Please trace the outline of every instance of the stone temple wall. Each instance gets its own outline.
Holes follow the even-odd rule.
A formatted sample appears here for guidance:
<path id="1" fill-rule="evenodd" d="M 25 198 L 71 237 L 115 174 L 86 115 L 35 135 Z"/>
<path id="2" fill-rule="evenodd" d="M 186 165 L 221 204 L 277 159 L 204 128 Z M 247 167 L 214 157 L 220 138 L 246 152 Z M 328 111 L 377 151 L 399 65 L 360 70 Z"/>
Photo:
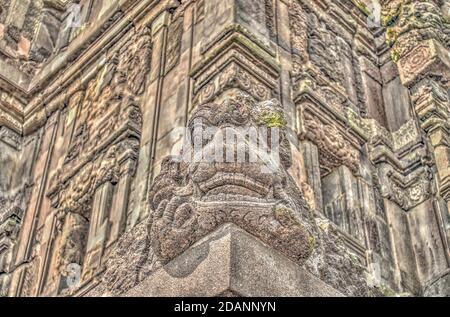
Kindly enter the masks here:
<path id="1" fill-rule="evenodd" d="M 391 295 L 450 296 L 450 125 L 450 0 L 439 0 L 2 0 L 0 4 L 0 296 L 274 296 L 387 296 Z M 230 128 L 250 127 L 278 132 L 280 163 L 268 174 L 259 169 L 267 154 L 246 138 L 244 155 L 257 157 L 256 162 L 209 162 L 179 159 L 179 154 L 186 156 L 184 128 L 191 132 L 199 128 L 197 119 L 203 120 L 200 129 L 215 127 L 214 134 L 190 155 L 213 148 L 211 140 Z"/>

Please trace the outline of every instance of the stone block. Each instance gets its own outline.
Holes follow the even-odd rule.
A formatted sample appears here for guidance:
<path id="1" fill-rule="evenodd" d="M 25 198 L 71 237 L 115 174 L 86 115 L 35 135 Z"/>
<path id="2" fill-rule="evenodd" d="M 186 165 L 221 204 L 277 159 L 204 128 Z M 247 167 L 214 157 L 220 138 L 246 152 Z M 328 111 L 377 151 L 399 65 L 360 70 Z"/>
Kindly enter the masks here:
<path id="1" fill-rule="evenodd" d="M 285 297 L 324 296 L 342 296 L 342 294 L 311 274 L 305 269 L 263 243 L 258 239 L 232 224 L 226 224 L 196 243 L 182 254 L 154 273 L 124 295 L 128 297 L 140 296 L 144 297 L 163 296 L 175 297 L 204 296 L 215 296 L 232 293 L 241 296 L 281 296 Z"/>

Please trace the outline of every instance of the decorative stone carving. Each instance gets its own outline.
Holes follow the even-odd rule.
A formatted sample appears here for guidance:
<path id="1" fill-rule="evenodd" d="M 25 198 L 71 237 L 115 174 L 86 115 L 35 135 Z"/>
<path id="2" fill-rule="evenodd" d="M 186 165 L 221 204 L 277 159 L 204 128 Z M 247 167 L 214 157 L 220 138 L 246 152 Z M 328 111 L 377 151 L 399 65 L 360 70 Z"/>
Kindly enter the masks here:
<path id="1" fill-rule="evenodd" d="M 427 134 L 430 139 L 431 143 L 434 148 L 434 154 L 440 182 L 439 188 L 441 196 L 448 201 L 450 198 L 450 171 L 448 167 L 450 160 L 448 153 L 449 143 L 450 138 L 448 133 L 449 125 L 448 121 L 450 116 L 449 111 L 450 99 L 443 85 L 438 81 L 431 79 L 424 79 L 417 84 L 412 91 L 412 98 L 416 112 L 420 119 L 420 126 Z"/>
<path id="2" fill-rule="evenodd" d="M 119 64 L 117 72 L 120 72 L 123 79 L 127 81 L 129 91 L 133 94 L 137 96 L 142 94 L 144 90 L 147 76 L 151 63 L 151 39 L 150 32 L 146 27 L 145 29 L 137 31 L 138 33 L 120 50 L 121 58 L 120 56 L 121 61 Z"/>
<path id="3" fill-rule="evenodd" d="M 148 225 L 147 221 L 143 221 L 131 230 L 123 234 L 116 245 L 112 250 L 110 255 L 107 260 L 105 273 L 102 278 L 102 282 L 100 286 L 94 290 L 90 296 L 98 296 L 107 295 L 118 296 L 130 289 L 145 278 L 162 266 L 151 246 L 148 231 Z"/>
<path id="4" fill-rule="evenodd" d="M 370 0 L 136 0 L 132 1 L 0 0 L 0 295 L 55 296 L 128 295 L 130 289 L 156 295 L 175 290 L 183 295 L 207 286 L 212 277 L 230 282 L 216 293 L 241 295 L 226 273 L 243 274 L 245 288 L 264 288 L 266 284 L 255 282 L 253 264 L 270 259 L 268 276 L 280 282 L 260 291 L 285 294 L 287 289 L 314 294 L 314 283 L 349 296 L 373 294 L 365 281 L 398 292 L 433 295 L 447 293 L 450 189 L 449 148 L 449 2 L 440 0 L 384 0 L 386 29 L 367 27 Z M 257 162 L 211 162 L 199 154 L 208 154 L 224 132 L 252 127 L 266 130 L 269 147 L 276 150 L 277 127 L 280 133 L 279 158 L 272 158 L 250 138 L 244 140 L 246 160 L 253 154 Z M 161 160 L 184 139 L 174 135 L 177 126 L 189 124 L 188 130 L 207 132 L 201 146 Z M 82 5 L 80 25 L 72 28 L 67 10 Z M 71 288 L 71 263 L 80 269 L 81 284 Z M 303 271 L 302 278 L 285 283 L 283 274 Z M 229 271 L 229 260 L 245 270 Z M 160 288 L 159 282 L 176 280 L 176 284 Z M 266 166 L 269 157 L 280 164 Z M 268 252 L 251 258 L 249 253 Z M 155 178 L 162 160 L 162 173 Z M 389 61 L 389 49 L 396 65 Z M 243 152 L 233 148 L 233 156 Z"/>
<path id="5" fill-rule="evenodd" d="M 261 172 L 263 161 L 256 163 L 194 162 L 190 164 L 178 163 L 171 158 L 164 161 L 161 174 L 156 179 L 149 195 L 152 209 L 152 220 L 150 232 L 150 238 L 153 248 L 163 262 L 167 262 L 188 248 L 192 244 L 224 223 L 233 222 L 278 249 L 296 261 L 303 262 L 310 254 L 312 250 L 311 242 L 312 237 L 308 230 L 308 225 L 303 223 L 302 218 L 307 217 L 308 209 L 303 199 L 294 204 L 284 188 L 287 176 L 283 170 L 290 162 L 285 136 L 282 132 L 280 142 L 281 160 L 283 164 L 273 174 Z M 241 96 L 237 100 L 224 102 L 223 104 L 206 104 L 198 107 L 190 119 L 190 127 L 193 132 L 195 120 L 202 119 L 205 126 L 218 127 L 221 132 L 228 124 L 237 127 L 260 127 L 266 112 L 282 115 L 280 107 L 275 101 L 271 101 L 255 104 L 249 97 Z M 247 143 L 250 151 L 256 151 L 255 144 Z M 268 154 L 258 153 L 259 161 Z M 207 150 L 209 144 L 204 144 L 203 150 Z"/>
<path id="6" fill-rule="evenodd" d="M 387 191 L 386 196 L 395 202 L 401 207 L 406 210 L 409 210 L 418 205 L 427 199 L 428 199 L 431 193 L 430 190 L 430 180 L 425 172 L 416 176 L 412 179 L 408 181 L 398 175 L 395 178 L 394 174 L 389 176 L 388 174 L 389 182 L 382 186 L 382 191 L 385 192 Z M 386 189 L 388 185 L 391 189 Z"/>
<path id="7" fill-rule="evenodd" d="M 383 22 L 387 29 L 387 38 L 388 44 L 392 45 L 392 56 L 395 62 L 403 57 L 409 52 L 410 57 L 416 66 L 427 61 L 427 48 L 423 47 L 415 47 L 421 41 L 431 39 L 435 39 L 444 43 L 450 43 L 449 35 L 444 31 L 449 22 L 444 20 L 439 8 L 433 1 L 391 1 L 383 6 Z"/>
<path id="8" fill-rule="evenodd" d="M 17 241 L 18 236 L 22 222 L 23 211 L 20 207 L 14 207 L 1 214 L 0 223 L 0 274 L 10 273 L 14 261 L 13 256 L 14 248 Z"/>
<path id="9" fill-rule="evenodd" d="M 448 104 L 450 104 L 450 100 L 448 95 L 445 90 L 445 88 L 441 86 L 439 82 L 429 79 L 424 80 L 413 90 L 412 99 L 416 111 L 421 119 L 421 127 L 427 132 L 431 132 L 436 129 L 442 128 L 446 128 L 448 124 L 447 122 L 449 115 Z"/>
<path id="10" fill-rule="evenodd" d="M 195 79 L 194 90 L 194 104 L 197 105 L 208 103 L 224 95 L 228 91 L 239 90 L 251 95 L 256 101 L 263 101 L 272 98 L 277 84 L 278 70 L 274 64 L 273 57 L 267 52 L 268 48 L 261 46 L 249 46 L 247 35 L 244 30 L 237 28 L 231 28 L 227 33 L 225 38 L 219 48 L 215 48 L 211 55 L 211 59 L 195 67 L 192 77 Z M 251 54 L 261 55 L 262 60 L 255 61 Z"/>
<path id="11" fill-rule="evenodd" d="M 357 174 L 359 171 L 359 152 L 348 142 L 344 138 L 337 128 L 332 125 L 322 123 L 318 118 L 313 116 L 309 112 L 305 112 L 304 115 L 305 137 L 310 140 L 318 146 L 320 152 L 319 156 L 321 171 L 322 175 L 326 175 L 341 165 L 347 166 L 353 173 Z"/>
<path id="12" fill-rule="evenodd" d="M 305 11 L 301 5 L 298 1 L 290 1 L 289 19 L 289 23 L 291 32 L 291 43 L 293 52 L 293 72 L 294 76 L 298 76 L 302 71 L 302 65 L 308 61 L 308 51 L 307 47 L 308 43 L 307 32 L 308 29 L 307 24 L 307 15 Z"/>
<path id="13" fill-rule="evenodd" d="M 320 21 L 318 17 L 313 13 L 308 14 L 308 51 L 311 61 L 319 67 L 324 74 L 326 76 L 331 80 L 339 83 L 342 81 L 343 75 L 341 67 L 342 63 L 339 46 L 336 40 L 336 36 L 330 31 L 324 23 Z"/>
<path id="14" fill-rule="evenodd" d="M 25 198 L 25 188 L 20 188 L 19 190 L 15 190 L 8 192 L 1 192 L 0 195 L 0 244 L 3 238 L 13 241 L 16 239 L 20 229 L 21 221 L 24 212 Z"/>
<path id="15" fill-rule="evenodd" d="M 321 70 L 312 63 L 308 62 L 302 66 L 301 71 L 295 78 L 295 93 L 298 95 L 297 98 L 303 94 L 307 94 L 312 95 L 318 99 L 329 108 L 328 112 L 337 112 L 344 113 L 344 106 L 346 105 L 347 101 L 343 87 L 337 83 L 330 84 L 329 80 L 322 74 Z"/>
<path id="16" fill-rule="evenodd" d="M 116 55 L 111 64 L 106 65 L 98 75 L 88 83 L 85 95 L 79 92 L 71 97 L 71 102 L 75 105 L 80 103 L 82 120 L 78 120 L 65 162 L 65 174 L 70 177 L 82 163 L 86 162 L 111 142 L 111 137 L 117 137 L 123 134 L 135 137 L 139 137 L 142 120 L 139 108 L 135 100 L 143 91 L 150 57 L 150 48 L 148 31 L 130 40 L 130 45 L 120 51 L 120 56 Z M 125 146 L 126 141 L 120 147 Z"/>
<path id="17" fill-rule="evenodd" d="M 181 52 L 181 44 L 183 29 L 184 16 L 181 16 L 172 21 L 172 22 L 169 26 L 167 38 L 168 38 L 166 53 L 166 64 L 165 71 L 166 75 L 179 61 Z"/>
<path id="18" fill-rule="evenodd" d="M 411 120 L 401 126 L 399 130 L 393 133 L 392 134 L 392 138 L 394 143 L 393 145 L 395 150 L 403 149 L 408 146 L 410 146 L 420 140 L 420 133 L 415 121 L 416 120 Z"/>
<path id="19" fill-rule="evenodd" d="M 6 112 L 1 109 L 0 110 L 0 125 L 5 125 L 3 126 L 9 127 L 15 131 L 19 133 L 23 132 L 22 131 L 22 125 L 20 121 L 16 119 L 12 116 Z"/>
<path id="20" fill-rule="evenodd" d="M 89 218 L 85 213 L 89 211 L 89 203 L 96 189 L 102 184 L 106 182 L 116 183 L 120 175 L 120 162 L 129 154 L 128 151 L 133 152 L 137 148 L 135 144 L 124 141 L 110 147 L 106 152 L 102 153 L 98 159 L 91 163 L 86 164 L 80 172 L 63 187 L 59 189 L 58 196 L 54 198 L 55 204 L 59 210 L 66 212 L 78 212 Z M 50 195 L 55 195 L 52 191 Z"/>
<path id="21" fill-rule="evenodd" d="M 230 64 L 217 78 L 217 82 L 212 82 L 206 85 L 198 94 L 198 102 L 207 102 L 214 99 L 217 96 L 229 89 L 237 88 L 247 92 L 258 100 L 266 100 L 271 97 L 272 93 L 267 87 L 259 82 L 247 71 L 238 65 L 236 64 Z"/>
<path id="22" fill-rule="evenodd" d="M 262 173 L 261 166 L 267 154 L 258 152 L 251 140 L 246 140 L 247 153 L 257 153 L 258 161 L 238 163 L 228 162 L 208 162 L 198 156 L 200 151 L 210 152 L 214 136 L 205 139 L 200 148 L 194 146 L 193 152 L 182 152 L 182 157 L 193 159 L 180 161 L 181 157 L 169 157 L 163 161 L 161 173 L 154 181 L 149 193 L 151 212 L 148 227 L 143 223 L 123 235 L 111 253 L 102 284 L 90 294 L 99 295 L 119 295 L 139 283 L 144 278 L 179 255 L 193 244 L 225 223 L 234 223 L 298 263 L 302 263 L 315 275 L 325 280 L 345 294 L 362 295 L 368 291 L 362 277 L 362 267 L 351 260 L 332 224 L 313 217 L 301 191 L 286 171 L 291 163 L 289 144 L 286 139 L 282 107 L 274 100 L 256 103 L 248 94 L 238 94 L 232 99 L 228 99 L 220 104 L 210 103 L 198 106 L 194 111 L 189 122 L 190 130 L 201 128 L 202 133 L 209 127 L 216 127 L 216 137 L 227 128 L 261 127 L 273 126 L 275 117 L 280 133 L 280 165 L 269 173 Z M 122 254 L 128 254 L 131 263 L 126 263 Z M 346 273 L 341 272 L 340 267 L 346 267 Z M 198 125 L 201 118 L 203 125 Z M 142 234 L 147 230 L 147 235 Z"/>
<path id="23" fill-rule="evenodd" d="M 409 53 L 400 61 L 400 67 L 402 68 L 405 78 L 415 74 L 417 70 L 424 68 L 426 64 L 430 62 L 432 55 L 431 48 L 427 45 L 420 45 L 416 47 Z"/>
<path id="24" fill-rule="evenodd" d="M 430 161 L 426 154 L 421 136 L 414 120 L 410 120 L 393 133 L 389 133 L 386 129 L 382 127 L 373 120 L 367 119 L 356 119 L 355 115 L 351 115 L 351 124 L 355 124 L 364 131 L 369 142 L 370 146 L 369 150 L 371 159 L 379 168 L 380 174 L 382 182 L 378 184 L 378 176 L 374 176 L 376 195 L 380 192 L 380 195 L 393 201 L 405 210 L 409 210 L 415 207 L 430 197 L 431 193 L 429 165 Z M 382 204 L 377 204 L 377 209 L 383 209 Z"/>
<path id="25" fill-rule="evenodd" d="M 66 271 L 69 265 L 73 263 L 80 265 L 83 263 L 84 251 L 86 247 L 86 243 L 89 226 L 88 225 L 89 223 L 83 214 L 75 213 L 67 213 L 65 217 L 61 214 L 60 216 L 65 218 L 58 221 L 64 222 L 58 225 L 61 229 L 61 242 L 60 240 L 61 247 L 58 256 L 59 260 L 58 269 L 64 277 L 67 273 Z"/>

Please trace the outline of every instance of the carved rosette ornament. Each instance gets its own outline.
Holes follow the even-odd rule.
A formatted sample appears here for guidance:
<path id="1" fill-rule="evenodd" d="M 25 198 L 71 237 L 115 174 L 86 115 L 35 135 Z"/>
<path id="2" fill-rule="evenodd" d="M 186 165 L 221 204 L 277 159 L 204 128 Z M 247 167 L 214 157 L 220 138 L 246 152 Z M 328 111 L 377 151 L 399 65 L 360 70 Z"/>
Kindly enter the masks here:
<path id="1" fill-rule="evenodd" d="M 194 97 L 193 101 L 195 106 L 215 101 L 221 98 L 226 98 L 227 94 L 233 94 L 237 91 L 244 92 L 260 102 L 273 98 L 277 89 L 279 72 L 272 49 L 261 43 L 250 45 L 249 32 L 242 28 L 235 27 L 228 30 L 216 47 L 210 48 L 210 58 L 196 66 L 192 72 L 192 76 L 195 81 L 193 89 Z M 258 56 L 257 60 L 254 55 Z"/>

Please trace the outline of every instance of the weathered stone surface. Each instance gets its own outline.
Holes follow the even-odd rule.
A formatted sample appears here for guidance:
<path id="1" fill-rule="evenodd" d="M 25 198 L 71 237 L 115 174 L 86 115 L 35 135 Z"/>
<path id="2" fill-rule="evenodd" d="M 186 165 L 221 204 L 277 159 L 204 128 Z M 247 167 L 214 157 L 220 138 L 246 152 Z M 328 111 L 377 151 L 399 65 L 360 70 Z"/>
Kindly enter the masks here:
<path id="1" fill-rule="evenodd" d="M 0 4 L 0 295 L 5 296 L 124 296 L 128 292 L 147 296 L 170 295 L 326 295 L 365 296 L 403 294 L 434 296 L 449 296 L 450 238 L 450 143 L 449 132 L 450 32 L 449 1 L 432 0 L 379 0 L 381 17 L 373 0 L 108 0 L 2 0 Z M 214 144 L 229 129 L 240 132 L 244 128 L 265 129 L 268 148 L 262 150 L 250 136 L 228 153 L 235 161 L 192 159 L 204 151 L 219 151 Z M 187 151 L 187 132 L 197 129 L 203 134 L 201 146 Z M 280 156 L 274 169 L 260 170 L 271 158 L 265 150 L 272 150 Z M 254 267 L 266 267 L 267 279 L 262 278 Z M 227 138 L 224 148 L 235 141 Z"/>
<path id="2" fill-rule="evenodd" d="M 148 277 L 137 286 L 124 294 L 122 296 L 217 296 L 226 292 L 232 292 L 240 296 L 313 296 L 342 296 L 342 294 L 315 277 L 309 272 L 281 254 L 266 245 L 252 235 L 233 225 L 228 224 L 219 228 L 196 243 L 183 253 Z M 283 275 L 279 271 L 279 267 L 283 267 Z"/>

